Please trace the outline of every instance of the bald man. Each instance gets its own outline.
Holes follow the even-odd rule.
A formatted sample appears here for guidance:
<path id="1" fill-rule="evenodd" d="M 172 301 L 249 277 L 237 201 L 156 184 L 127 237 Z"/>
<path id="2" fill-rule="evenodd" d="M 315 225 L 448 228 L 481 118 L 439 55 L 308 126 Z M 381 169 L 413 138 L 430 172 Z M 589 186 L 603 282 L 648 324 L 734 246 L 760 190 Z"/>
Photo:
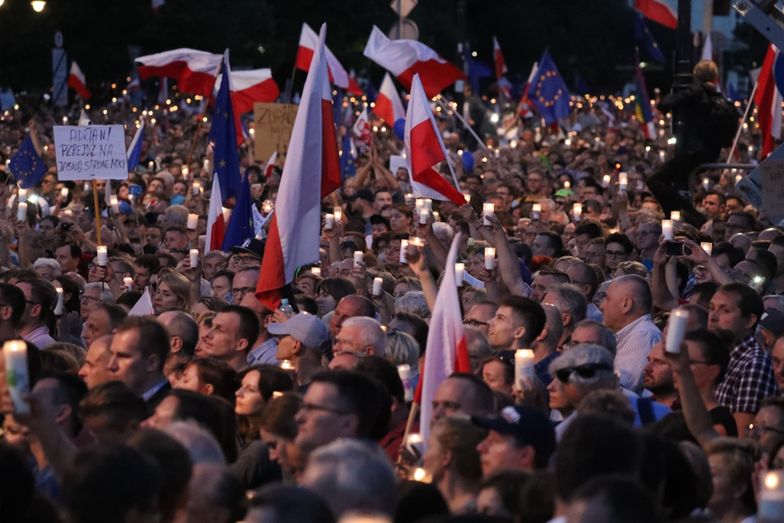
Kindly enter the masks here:
<path id="1" fill-rule="evenodd" d="M 615 369 L 620 376 L 620 385 L 635 392 L 642 391 L 642 379 L 648 355 L 652 347 L 661 340 L 662 334 L 651 320 L 652 297 L 649 285 L 646 280 L 636 275 L 626 275 L 613 280 L 607 291 L 607 296 L 602 305 L 602 309 L 605 325 L 616 334 L 617 342 L 617 350 L 614 361 Z"/>
<path id="2" fill-rule="evenodd" d="M 364 316 L 374 318 L 376 313 L 375 306 L 368 298 L 354 294 L 343 297 L 338 303 L 330 321 L 330 334 L 333 340 L 336 338 L 345 320 L 352 317 Z"/>
<path id="3" fill-rule="evenodd" d="M 110 335 L 106 335 L 97 338 L 90 344 L 86 353 L 84 362 L 78 373 L 79 377 L 84 381 L 88 388 L 90 390 L 112 379 L 107 367 L 109 361 L 111 357 L 110 346 L 113 337 Z"/>

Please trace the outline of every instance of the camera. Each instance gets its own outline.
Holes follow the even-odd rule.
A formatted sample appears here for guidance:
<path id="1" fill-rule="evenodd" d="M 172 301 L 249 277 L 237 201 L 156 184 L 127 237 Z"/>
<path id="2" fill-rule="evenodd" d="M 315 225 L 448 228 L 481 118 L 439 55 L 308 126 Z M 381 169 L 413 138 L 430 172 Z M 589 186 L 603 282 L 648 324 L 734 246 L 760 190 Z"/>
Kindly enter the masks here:
<path id="1" fill-rule="evenodd" d="M 692 249 L 683 243 L 675 241 L 666 241 L 666 254 L 669 256 L 685 256 L 692 254 Z"/>

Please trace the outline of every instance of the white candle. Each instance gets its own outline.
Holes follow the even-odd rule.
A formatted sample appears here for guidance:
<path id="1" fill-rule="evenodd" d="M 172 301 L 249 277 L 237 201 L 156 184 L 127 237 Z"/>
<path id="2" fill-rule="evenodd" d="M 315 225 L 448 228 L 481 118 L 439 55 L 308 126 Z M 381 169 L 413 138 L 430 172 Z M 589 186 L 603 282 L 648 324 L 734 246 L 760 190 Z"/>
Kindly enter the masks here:
<path id="1" fill-rule="evenodd" d="M 60 316 L 64 313 L 64 296 L 63 289 L 59 287 L 55 287 L 57 294 L 57 300 L 54 312 L 55 315 Z"/>
<path id="2" fill-rule="evenodd" d="M 208 172 L 210 171 L 210 161 L 209 159 L 205 159 L 203 163 L 203 169 Z"/>
<path id="3" fill-rule="evenodd" d="M 712 242 L 701 242 L 700 245 L 702 249 L 706 252 L 708 256 L 711 256 L 712 250 Z"/>
<path id="4" fill-rule="evenodd" d="M 190 268 L 194 268 L 198 267 L 199 259 L 199 250 L 197 249 L 190 249 L 189 254 L 190 260 Z"/>
<path id="5" fill-rule="evenodd" d="M 18 200 L 20 203 L 28 201 L 27 200 L 27 190 L 23 188 L 19 188 L 18 191 Z"/>
<path id="6" fill-rule="evenodd" d="M 619 175 L 619 190 L 623 192 L 627 191 L 628 185 L 628 176 L 626 172 L 620 172 Z"/>
<path id="7" fill-rule="evenodd" d="M 483 203 L 483 224 L 488 226 L 492 224 L 489 219 L 489 216 L 493 215 L 495 211 L 493 203 Z"/>
<path id="8" fill-rule="evenodd" d="M 440 221 L 440 215 L 437 211 L 433 211 L 432 214 L 434 223 Z"/>
<path id="9" fill-rule="evenodd" d="M 662 163 L 665 159 L 665 155 L 666 155 L 665 151 L 661 150 L 660 152 L 659 150 L 659 158 Z"/>
<path id="10" fill-rule="evenodd" d="M 192 187 L 192 195 L 196 196 L 200 194 L 201 188 L 200 184 L 198 181 L 194 181 Z"/>
<path id="11" fill-rule="evenodd" d="M 424 201 L 424 206 L 428 211 L 432 211 L 432 199 L 428 198 L 425 198 Z"/>
<path id="12" fill-rule="evenodd" d="M 199 215 L 194 213 L 190 213 L 188 214 L 187 223 L 187 229 L 192 230 L 196 230 L 197 228 L 198 221 L 199 217 Z"/>
<path id="13" fill-rule="evenodd" d="M 22 222 L 26 221 L 27 215 L 27 204 L 26 202 L 22 202 L 18 204 L 17 209 L 17 220 L 18 222 Z"/>
<path id="14" fill-rule="evenodd" d="M 118 208 L 119 204 L 118 199 L 116 195 L 110 195 L 110 205 L 114 213 L 118 213 Z"/>
<path id="15" fill-rule="evenodd" d="M 183 165 L 181 169 L 182 175 L 184 176 L 188 176 L 189 172 L 189 168 L 187 165 Z"/>
<path id="16" fill-rule="evenodd" d="M 265 200 L 262 204 L 262 213 L 267 214 L 271 213 L 274 207 L 274 203 L 270 200 Z"/>
<path id="17" fill-rule="evenodd" d="M 532 206 L 532 216 L 531 216 L 533 220 L 539 220 L 541 216 L 541 204 L 535 202 Z"/>
<path id="18" fill-rule="evenodd" d="M 422 208 L 418 210 L 419 216 L 419 224 L 424 225 L 428 223 L 429 216 L 429 212 L 426 208 Z"/>
<path id="19" fill-rule="evenodd" d="M 573 217 L 575 221 L 579 221 L 581 219 L 582 211 L 583 213 L 583 208 L 582 203 L 578 202 L 573 205 Z"/>
<path id="20" fill-rule="evenodd" d="M 21 414 L 30 414 L 30 406 L 23 398 L 30 393 L 30 387 L 27 360 L 27 350 L 26 343 L 22 340 L 11 340 L 4 343 L 3 350 L 7 383 L 13 404 L 14 412 Z"/>
<path id="21" fill-rule="evenodd" d="M 315 275 L 320 277 L 322 274 L 321 268 L 319 267 L 312 267 L 311 270 L 311 274 Z"/>
<path id="22" fill-rule="evenodd" d="M 402 364 L 397 366 L 398 373 L 404 388 L 404 400 L 408 402 L 413 400 L 414 390 L 413 384 L 411 382 L 411 370 L 410 365 L 406 364 Z"/>
<path id="23" fill-rule="evenodd" d="M 337 206 L 333 208 L 333 213 L 334 219 L 335 221 L 340 222 L 342 219 L 342 208 Z"/>
<path id="24" fill-rule="evenodd" d="M 372 295 L 375 296 L 379 296 L 383 293 L 382 292 L 383 279 L 379 277 L 375 277 L 373 281 L 372 290 Z"/>
<path id="25" fill-rule="evenodd" d="M 421 198 L 417 198 L 415 202 L 415 209 L 418 211 L 424 207 L 424 199 Z"/>
<path id="26" fill-rule="evenodd" d="M 464 279 L 465 265 L 464 263 L 455 263 L 455 281 L 457 287 L 462 287 Z"/>
<path id="27" fill-rule="evenodd" d="M 514 359 L 515 383 L 522 389 L 521 381 L 525 380 L 531 382 L 535 376 L 534 365 L 534 352 L 530 349 L 520 349 L 515 351 Z"/>
<path id="28" fill-rule="evenodd" d="M 106 266 L 108 263 L 108 256 L 107 247 L 104 245 L 97 245 L 97 255 L 96 259 L 97 265 L 102 266 Z"/>
<path id="29" fill-rule="evenodd" d="M 282 360 L 280 364 L 280 368 L 284 370 L 292 371 L 295 369 L 291 361 L 289 360 Z"/>
<path id="30" fill-rule="evenodd" d="M 604 187 L 608 187 L 611 181 L 611 177 L 609 174 L 605 174 L 602 179 L 602 184 Z"/>
<path id="31" fill-rule="evenodd" d="M 354 250 L 353 259 L 354 268 L 359 268 L 363 262 L 363 257 L 364 259 L 363 252 L 361 251 L 355 251 Z"/>
<path id="32" fill-rule="evenodd" d="M 671 211 L 670 218 L 670 219 L 673 223 L 681 220 L 681 215 L 680 211 Z"/>
<path id="33" fill-rule="evenodd" d="M 399 263 L 401 264 L 405 264 L 407 263 L 406 254 L 406 250 L 408 246 L 409 242 L 407 239 L 402 239 L 401 242 L 400 246 Z"/>
<path id="34" fill-rule="evenodd" d="M 61 193 L 60 191 L 61 196 L 63 199 L 67 198 L 69 193 L 69 189 L 67 187 L 63 187 L 62 189 L 61 187 Z"/>
<path id="35" fill-rule="evenodd" d="M 464 197 L 467 204 L 470 204 L 471 200 L 471 194 L 466 192 L 464 193 L 462 193 Z"/>
<path id="36" fill-rule="evenodd" d="M 495 261 L 496 249 L 492 247 L 486 247 L 484 251 L 484 265 L 487 270 L 493 270 L 495 267 Z"/>
<path id="37" fill-rule="evenodd" d="M 757 521 L 762 522 L 784 521 L 784 471 L 780 470 L 772 470 L 766 472 L 760 489 L 757 516 Z"/>
<path id="38" fill-rule="evenodd" d="M 229 208 L 223 207 L 222 208 L 222 212 L 224 219 L 224 223 L 227 225 L 231 214 L 231 210 Z"/>
<path id="39" fill-rule="evenodd" d="M 710 179 L 706 177 L 707 178 L 703 178 L 702 182 L 703 186 L 704 189 L 707 190 L 710 188 Z"/>
<path id="40" fill-rule="evenodd" d="M 335 220 L 335 218 L 334 214 L 327 213 L 325 216 L 324 228 L 327 230 L 330 230 L 334 228 Z"/>
<path id="41" fill-rule="evenodd" d="M 133 289 L 133 278 L 129 277 L 124 277 L 123 280 L 123 284 L 126 290 L 128 291 L 132 291 Z"/>
<path id="42" fill-rule="evenodd" d="M 569 190 L 571 187 L 571 183 L 569 181 L 565 181 L 563 187 L 565 189 Z"/>
<path id="43" fill-rule="evenodd" d="M 661 224 L 662 228 L 662 235 L 664 239 L 669 241 L 673 239 L 673 220 L 662 220 Z"/>
<path id="44" fill-rule="evenodd" d="M 410 206 L 413 201 L 414 201 L 414 197 L 412 193 L 406 193 L 404 196 L 404 198 L 405 204 Z"/>
<path id="45" fill-rule="evenodd" d="M 668 322 L 665 349 L 669 353 L 676 354 L 680 352 L 682 343 L 685 335 L 689 317 L 688 311 L 680 308 L 672 309 Z"/>

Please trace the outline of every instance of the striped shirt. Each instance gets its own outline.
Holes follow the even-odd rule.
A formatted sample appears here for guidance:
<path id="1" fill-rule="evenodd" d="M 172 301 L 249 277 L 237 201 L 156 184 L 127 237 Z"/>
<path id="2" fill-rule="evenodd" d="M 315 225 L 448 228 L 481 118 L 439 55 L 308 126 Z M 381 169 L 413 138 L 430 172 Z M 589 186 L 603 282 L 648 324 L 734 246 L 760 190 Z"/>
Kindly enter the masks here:
<path id="1" fill-rule="evenodd" d="M 641 392 L 643 372 L 647 362 L 647 357 L 652 347 L 661 340 L 661 332 L 652 321 L 650 314 L 645 314 L 625 326 L 616 333 L 617 345 L 617 350 L 614 362 L 615 371 L 619 376 L 621 386 L 637 393 Z"/>
<path id="2" fill-rule="evenodd" d="M 730 408 L 732 412 L 755 413 L 760 409 L 761 403 L 764 399 L 778 394 L 778 389 L 769 355 L 760 347 L 753 335 L 746 338 L 731 351 L 729 364 L 724 378 L 716 390 L 716 398 L 720 404 Z"/>

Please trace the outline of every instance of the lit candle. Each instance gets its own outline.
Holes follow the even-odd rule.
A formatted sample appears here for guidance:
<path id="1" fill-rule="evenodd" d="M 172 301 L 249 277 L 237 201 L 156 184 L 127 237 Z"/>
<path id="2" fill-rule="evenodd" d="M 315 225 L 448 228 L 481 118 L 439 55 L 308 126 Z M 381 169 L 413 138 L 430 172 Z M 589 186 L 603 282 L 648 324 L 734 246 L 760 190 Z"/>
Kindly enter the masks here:
<path id="1" fill-rule="evenodd" d="M 267 214 L 271 213 L 274 207 L 273 201 L 269 200 L 265 200 L 262 204 L 262 212 L 266 214 Z"/>
<path id="2" fill-rule="evenodd" d="M 659 158 L 662 163 L 665 159 L 666 154 L 665 151 L 661 150 L 659 152 Z"/>
<path id="3" fill-rule="evenodd" d="M 409 245 L 417 247 L 423 247 L 424 243 L 421 238 L 417 237 L 413 237 L 409 242 Z"/>
<path id="4" fill-rule="evenodd" d="M 673 224 L 672 220 L 662 220 L 661 227 L 662 225 L 662 235 L 664 239 L 669 241 L 673 240 Z"/>
<path id="5" fill-rule="evenodd" d="M 471 194 L 466 192 L 467 193 L 463 193 L 463 195 L 467 204 L 470 204 L 471 200 Z"/>
<path id="6" fill-rule="evenodd" d="M 321 268 L 319 267 L 312 267 L 311 270 L 311 274 L 315 275 L 320 277 L 322 274 Z"/>
<path id="7" fill-rule="evenodd" d="M 571 183 L 569 181 L 565 181 L 563 185 L 563 188 L 569 190 L 570 190 L 571 186 Z"/>
<path id="8" fill-rule="evenodd" d="M 621 192 L 625 192 L 627 190 L 628 186 L 628 176 L 626 172 L 620 172 L 619 175 L 619 189 Z"/>
<path id="9" fill-rule="evenodd" d="M 426 476 L 427 478 L 427 473 L 425 469 L 421 467 L 417 467 L 414 471 L 413 476 L 414 481 L 419 482 L 425 482 Z"/>
<path id="10" fill-rule="evenodd" d="M 126 290 L 128 291 L 132 291 L 133 289 L 133 278 L 131 277 L 124 277 L 123 280 L 123 284 Z"/>
<path id="11" fill-rule="evenodd" d="M 96 259 L 97 265 L 102 266 L 106 266 L 108 263 L 108 256 L 107 247 L 104 245 L 97 245 L 97 254 Z"/>
<path id="12" fill-rule="evenodd" d="M 465 265 L 464 263 L 455 263 L 455 281 L 457 287 L 462 287 L 464 279 Z"/>
<path id="13" fill-rule="evenodd" d="M 426 225 L 428 222 L 429 216 L 429 212 L 427 209 L 423 207 L 423 208 L 419 209 L 418 214 L 419 212 L 419 224 L 422 225 Z"/>
<path id="14" fill-rule="evenodd" d="M 118 209 L 119 205 L 118 199 L 116 195 L 110 195 L 110 205 L 114 213 L 118 213 Z"/>
<path id="15" fill-rule="evenodd" d="M 495 261 L 496 249 L 492 247 L 486 247 L 484 251 L 484 265 L 487 270 L 493 270 L 495 267 Z"/>
<path id="16" fill-rule="evenodd" d="M 201 188 L 200 182 L 196 181 L 194 181 L 192 187 L 192 195 L 197 196 L 200 194 Z"/>
<path id="17" fill-rule="evenodd" d="M 182 175 L 184 176 L 188 176 L 189 174 L 189 168 L 187 165 L 183 165 L 181 169 Z"/>
<path id="18" fill-rule="evenodd" d="M 335 218 L 334 214 L 327 213 L 326 215 L 325 213 L 325 222 L 324 227 L 326 230 L 330 230 L 334 228 Z"/>
<path id="19" fill-rule="evenodd" d="M 535 202 L 532 206 L 532 211 L 531 216 L 533 220 L 539 220 L 541 216 L 541 204 Z"/>
<path id="20" fill-rule="evenodd" d="M 209 159 L 205 159 L 203 163 L 203 169 L 208 172 L 209 172 L 210 168 L 210 161 Z"/>
<path id="21" fill-rule="evenodd" d="M 521 381 L 527 380 L 530 383 L 533 379 L 535 375 L 534 366 L 534 352 L 530 349 L 519 349 L 515 351 L 514 360 L 514 367 L 515 383 L 522 389 Z"/>
<path id="22" fill-rule="evenodd" d="M 483 225 L 490 226 L 491 224 L 489 217 L 494 214 L 494 204 L 489 202 L 483 204 Z"/>
<path id="23" fill-rule="evenodd" d="M 611 177 L 609 174 L 605 174 L 602 179 L 602 184 L 604 187 L 608 187 L 611 181 Z"/>
<path id="24" fill-rule="evenodd" d="M 197 228 L 198 221 L 199 217 L 199 215 L 194 213 L 190 213 L 188 214 L 187 223 L 187 229 L 192 230 L 196 230 Z"/>
<path id="25" fill-rule="evenodd" d="M 712 246 L 713 246 L 712 242 L 701 242 L 700 244 L 701 248 L 705 251 L 708 256 L 711 256 L 712 250 Z"/>
<path id="26" fill-rule="evenodd" d="M 578 202 L 576 202 L 573 206 L 573 217 L 575 221 L 579 221 L 581 219 L 582 211 L 583 213 L 583 208 L 582 203 Z"/>
<path id="27" fill-rule="evenodd" d="M 353 258 L 353 260 L 354 268 L 358 268 L 362 266 L 364 256 L 362 251 L 354 251 Z"/>
<path id="28" fill-rule="evenodd" d="M 414 201 L 414 197 L 412 193 L 406 193 L 404 196 L 404 198 L 405 204 L 410 206 Z"/>
<path id="29" fill-rule="evenodd" d="M 293 371 L 294 367 L 291 361 L 286 359 L 285 359 L 281 361 L 280 366 L 281 369 L 289 371 Z"/>
<path id="30" fill-rule="evenodd" d="M 198 267 L 199 259 L 199 250 L 197 249 L 190 249 L 189 253 L 190 261 L 190 268 L 194 268 Z"/>
<path id="31" fill-rule="evenodd" d="M 227 225 L 231 214 L 231 210 L 229 208 L 223 207 L 222 206 L 222 211 L 224 219 L 224 223 Z"/>
<path id="32" fill-rule="evenodd" d="M 63 187 L 60 192 L 61 196 L 63 199 L 67 198 L 69 193 L 69 189 L 67 187 Z"/>
<path id="33" fill-rule="evenodd" d="M 18 203 L 22 203 L 27 201 L 27 190 L 23 188 L 19 188 L 18 191 Z"/>
<path id="34" fill-rule="evenodd" d="M 401 241 L 399 257 L 399 263 L 402 264 L 406 264 L 407 262 L 406 256 L 406 252 L 409 242 L 407 239 L 402 239 Z"/>
<path id="35" fill-rule="evenodd" d="M 759 494 L 757 521 L 766 522 L 780 521 L 784 520 L 784 473 L 780 470 L 772 470 L 765 473 Z"/>
<path id="36" fill-rule="evenodd" d="M 737 174 L 735 177 L 735 183 L 736 185 L 740 183 L 742 181 L 743 177 L 741 174 Z"/>
<path id="37" fill-rule="evenodd" d="M 17 209 L 17 220 L 18 222 L 22 222 L 26 221 L 27 215 L 27 204 L 26 202 L 22 202 L 18 204 Z"/>
<path id="38" fill-rule="evenodd" d="M 415 209 L 418 211 L 424 207 L 424 199 L 421 198 L 417 198 L 415 201 Z"/>
<path id="39" fill-rule="evenodd" d="M 273 391 L 272 393 L 272 397 L 273 399 L 281 397 L 285 394 L 284 393 L 280 391 Z"/>
<path id="40" fill-rule="evenodd" d="M 375 296 L 379 296 L 383 293 L 382 292 L 383 279 L 379 277 L 375 277 L 373 281 L 372 290 L 372 295 Z"/>
<path id="41" fill-rule="evenodd" d="M 411 369 L 410 365 L 406 364 L 402 364 L 397 366 L 398 373 L 404 388 L 404 399 L 407 403 L 413 400 L 414 393 L 414 389 L 413 384 L 411 380 Z"/>
<path id="42" fill-rule="evenodd" d="M 703 178 L 702 182 L 703 186 L 704 189 L 707 190 L 710 188 L 710 179 L 706 177 L 707 178 Z"/>
<path id="43" fill-rule="evenodd" d="M 342 219 L 342 208 L 338 206 L 334 207 L 333 212 L 334 220 L 338 221 L 339 223 Z"/>
<path id="44" fill-rule="evenodd" d="M 437 211 L 433 211 L 432 214 L 434 223 L 440 221 L 440 215 Z"/>
<path id="45" fill-rule="evenodd" d="M 3 352 L 5 367 L 5 371 L 8 387 L 13 404 L 14 412 L 21 414 L 30 414 L 30 406 L 23 398 L 30 393 L 30 387 L 27 360 L 27 350 L 26 343 L 22 340 L 11 340 L 4 343 L 3 348 Z"/>
<path id="46" fill-rule="evenodd" d="M 670 218 L 670 219 L 673 223 L 681 220 L 681 215 L 680 211 L 671 211 Z"/>
<path id="47" fill-rule="evenodd" d="M 428 198 L 426 198 L 424 199 L 424 203 L 425 209 L 426 207 L 428 211 L 432 211 L 432 199 Z"/>
<path id="48" fill-rule="evenodd" d="M 680 308 L 672 309 L 668 322 L 665 349 L 667 353 L 676 354 L 680 353 L 682 343 L 686 332 L 689 316 L 689 311 Z"/>
<path id="49" fill-rule="evenodd" d="M 57 316 L 61 316 L 64 311 L 64 293 L 62 287 L 55 287 L 57 294 L 57 301 L 55 306 L 54 313 Z"/>

